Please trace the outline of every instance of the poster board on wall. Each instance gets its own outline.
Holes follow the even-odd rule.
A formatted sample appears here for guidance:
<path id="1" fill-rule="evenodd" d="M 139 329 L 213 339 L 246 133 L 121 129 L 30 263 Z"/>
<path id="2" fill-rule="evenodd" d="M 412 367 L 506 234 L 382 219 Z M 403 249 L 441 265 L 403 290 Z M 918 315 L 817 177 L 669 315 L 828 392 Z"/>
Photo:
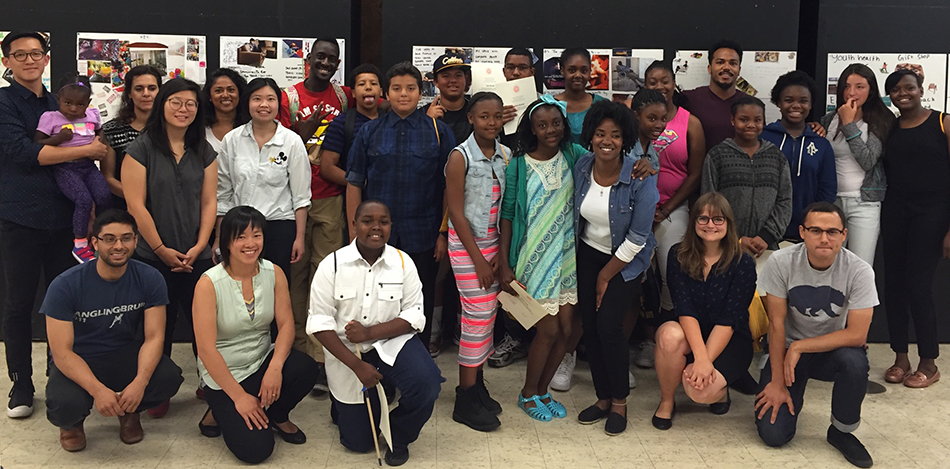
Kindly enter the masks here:
<path id="1" fill-rule="evenodd" d="M 797 51 L 744 51 L 742 59 L 740 75 L 737 80 L 737 89 L 762 100 L 766 105 L 766 123 L 777 121 L 781 116 L 778 108 L 770 103 L 770 96 L 771 90 L 779 77 L 784 74 L 797 69 Z M 672 64 L 677 84 L 682 90 L 689 90 L 709 84 L 708 61 L 708 51 L 702 50 L 681 50 L 677 51 Z"/>
<path id="2" fill-rule="evenodd" d="M 133 67 L 140 65 L 152 65 L 159 69 L 165 81 L 178 77 L 184 77 L 203 84 L 205 79 L 207 64 L 205 35 L 175 35 L 79 32 L 77 36 L 77 71 L 89 78 L 93 90 L 92 105 L 99 110 L 103 123 L 114 118 L 121 103 L 121 94 L 124 88 L 125 73 Z"/>
<path id="3" fill-rule="evenodd" d="M 260 77 L 273 78 L 281 88 L 289 87 L 305 79 L 310 74 L 306 60 L 317 38 L 246 36 L 221 36 L 220 41 L 220 67 L 230 68 L 238 72 L 248 81 Z M 337 39 L 340 51 L 339 57 L 340 63 L 337 71 L 330 80 L 341 86 L 345 84 L 345 39 Z"/>
<path id="4" fill-rule="evenodd" d="M 944 54 L 910 53 L 829 53 L 828 57 L 826 86 L 827 85 L 826 111 L 831 111 L 837 108 L 837 87 L 845 85 L 838 82 L 840 75 L 849 64 L 860 63 L 868 66 L 874 72 L 878 85 L 880 94 L 885 103 L 892 111 L 897 112 L 884 88 L 885 80 L 890 73 L 900 69 L 909 69 L 923 77 L 923 95 L 921 99 L 922 105 L 926 108 L 939 109 L 948 103 L 947 84 L 948 68 L 948 56 Z"/>
<path id="5" fill-rule="evenodd" d="M 0 63 L 0 84 L 0 88 L 9 86 L 13 79 L 11 70 L 10 71 Z M 49 90 L 55 92 L 51 87 L 51 70 L 49 65 L 47 65 L 43 72 L 42 79 L 44 86 Z M 10 31 L 0 31 L 0 42 L 4 41 L 3 40 Z M 41 32 L 47 39 L 47 43 L 49 44 L 50 35 L 46 32 Z M 13 60 L 11 56 L 10 60 Z"/>
<path id="6" fill-rule="evenodd" d="M 590 49 L 591 59 L 591 77 L 587 90 L 609 99 L 618 95 L 632 96 L 644 85 L 645 71 L 654 60 L 663 60 L 664 54 L 662 49 L 611 48 L 613 49 Z M 544 92 L 548 94 L 559 94 L 564 88 L 564 79 L 560 65 L 560 56 L 564 49 L 553 48 L 544 50 L 543 73 Z"/>

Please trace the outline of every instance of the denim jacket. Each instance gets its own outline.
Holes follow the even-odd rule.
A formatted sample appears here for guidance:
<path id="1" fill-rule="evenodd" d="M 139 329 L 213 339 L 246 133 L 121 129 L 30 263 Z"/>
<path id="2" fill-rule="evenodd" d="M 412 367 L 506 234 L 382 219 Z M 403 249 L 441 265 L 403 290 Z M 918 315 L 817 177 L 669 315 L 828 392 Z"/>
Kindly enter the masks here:
<path id="1" fill-rule="evenodd" d="M 487 238 L 492 201 L 493 181 L 493 172 L 499 183 L 501 190 L 499 201 L 503 200 L 506 185 L 505 172 L 507 164 L 511 157 L 511 151 L 496 140 L 495 145 L 495 153 L 490 160 L 484 156 L 476 141 L 473 133 L 463 142 L 453 149 L 462 153 L 465 162 L 464 207 L 463 213 L 469 224 L 475 238 Z M 455 228 L 449 219 L 449 227 Z"/>
<path id="2" fill-rule="evenodd" d="M 656 186 L 657 176 L 650 176 L 643 180 L 632 178 L 631 174 L 636 160 L 628 156 L 624 156 L 619 178 L 611 188 L 609 197 L 610 205 L 609 209 L 611 240 L 611 248 L 614 253 L 626 239 L 636 244 L 644 246 L 636 256 L 621 271 L 624 281 L 632 281 L 647 269 L 657 242 L 652 232 L 652 227 L 656 204 L 659 200 L 659 194 Z M 589 153 L 580 158 L 575 166 L 575 194 L 574 198 L 575 238 L 579 240 L 586 221 L 581 217 L 580 208 L 590 189 L 594 155 Z M 650 151 L 654 151 L 650 145 Z"/>

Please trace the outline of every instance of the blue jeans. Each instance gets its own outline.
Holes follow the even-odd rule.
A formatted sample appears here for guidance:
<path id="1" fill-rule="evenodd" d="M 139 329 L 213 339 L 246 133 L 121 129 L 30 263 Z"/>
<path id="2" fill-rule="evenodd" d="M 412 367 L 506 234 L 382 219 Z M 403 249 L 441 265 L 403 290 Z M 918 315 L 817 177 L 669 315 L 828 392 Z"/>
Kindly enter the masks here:
<path id="1" fill-rule="evenodd" d="M 441 383 L 445 381 L 427 349 L 420 340 L 409 340 L 399 353 L 393 366 L 389 366 L 380 359 L 377 353 L 373 350 L 362 355 L 363 361 L 374 365 L 383 376 L 383 380 L 392 384 L 402 392 L 398 407 L 390 413 L 390 422 L 393 438 L 392 447 L 405 448 L 417 439 L 422 428 L 431 416 L 435 403 L 441 390 Z M 344 404 L 334 400 L 332 406 L 340 433 L 340 441 L 343 446 L 355 452 L 366 452 L 374 449 L 373 434 L 377 432 L 380 419 L 380 405 L 376 389 L 366 390 L 366 395 L 370 398 L 377 428 L 371 430 L 368 412 L 365 404 Z"/>
<path id="2" fill-rule="evenodd" d="M 838 430 L 848 433 L 853 432 L 859 426 L 862 403 L 867 389 L 869 365 L 865 349 L 858 347 L 846 347 L 827 352 L 802 354 L 795 370 L 795 383 L 788 389 L 795 409 L 795 415 L 790 415 L 787 404 L 781 406 L 775 423 L 771 424 L 771 410 L 761 419 L 756 419 L 758 434 L 765 444 L 771 447 L 779 447 L 790 441 L 796 433 L 797 420 L 802 411 L 804 391 L 808 380 L 813 379 L 834 383 L 832 395 L 831 412 L 831 422 Z M 761 372 L 759 392 L 772 381 L 770 361 Z"/>

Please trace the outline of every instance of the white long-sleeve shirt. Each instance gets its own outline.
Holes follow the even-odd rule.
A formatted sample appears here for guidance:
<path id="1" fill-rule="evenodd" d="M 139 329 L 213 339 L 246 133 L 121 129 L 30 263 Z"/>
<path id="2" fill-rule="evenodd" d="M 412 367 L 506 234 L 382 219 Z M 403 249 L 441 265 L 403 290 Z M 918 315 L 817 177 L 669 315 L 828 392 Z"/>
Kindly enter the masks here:
<path id="1" fill-rule="evenodd" d="M 311 285 L 310 306 L 306 327 L 306 334 L 332 330 L 350 350 L 355 352 L 357 346 L 347 341 L 344 327 L 353 319 L 368 328 L 398 318 L 408 322 L 414 331 L 397 337 L 358 344 L 362 353 L 374 348 L 383 362 L 392 365 L 405 343 L 424 328 L 426 320 L 423 311 L 422 285 L 416 267 L 410 257 L 397 249 L 387 245 L 379 258 L 371 265 L 360 255 L 355 241 L 325 258 L 319 265 Z M 346 404 L 359 404 L 363 402 L 362 385 L 356 374 L 327 350 L 325 362 L 329 388 L 335 399 Z"/>
<path id="2" fill-rule="evenodd" d="M 266 220 L 295 220 L 294 213 L 296 209 L 310 207 L 310 189 L 311 173 L 310 164 L 306 149 L 298 135 L 278 123 L 276 132 L 269 142 L 259 148 L 253 134 L 252 123 L 250 122 L 231 131 L 222 139 L 218 159 L 217 215 L 222 216 L 235 206 L 245 205 L 253 207 L 262 213 Z"/>

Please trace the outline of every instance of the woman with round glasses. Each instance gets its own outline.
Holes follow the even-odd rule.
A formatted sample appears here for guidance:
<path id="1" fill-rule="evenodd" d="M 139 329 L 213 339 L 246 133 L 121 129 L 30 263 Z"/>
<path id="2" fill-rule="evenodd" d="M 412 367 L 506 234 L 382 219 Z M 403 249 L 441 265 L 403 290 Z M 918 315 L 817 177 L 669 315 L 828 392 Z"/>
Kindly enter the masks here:
<path id="1" fill-rule="evenodd" d="M 672 247 L 668 257 L 667 280 L 678 321 L 665 322 L 657 331 L 655 366 L 661 390 L 661 400 L 652 420 L 653 427 L 662 430 L 671 429 L 675 408 L 674 395 L 681 382 L 686 395 L 695 402 L 710 405 L 710 411 L 716 415 L 729 411 L 730 403 L 727 387 L 747 375 L 753 353 L 748 309 L 755 292 L 756 282 L 755 260 L 741 249 L 733 212 L 726 198 L 717 192 L 709 192 L 700 197 L 690 211 L 689 229 L 681 242 Z"/>
<path id="2" fill-rule="evenodd" d="M 170 356 L 172 336 L 180 308 L 190 324 L 195 286 L 203 272 L 213 265 L 209 241 L 216 219 L 217 164 L 214 151 L 204 138 L 204 110 L 199 104 L 200 87 L 195 83 L 183 78 L 176 78 L 164 84 L 160 89 L 142 135 L 127 147 L 121 170 L 123 189 L 129 212 L 135 217 L 142 240 L 136 248 L 135 257 L 159 270 L 165 279 L 169 300 L 167 311 L 164 353 Z M 151 415 L 164 415 L 168 408 L 167 403 Z"/>

